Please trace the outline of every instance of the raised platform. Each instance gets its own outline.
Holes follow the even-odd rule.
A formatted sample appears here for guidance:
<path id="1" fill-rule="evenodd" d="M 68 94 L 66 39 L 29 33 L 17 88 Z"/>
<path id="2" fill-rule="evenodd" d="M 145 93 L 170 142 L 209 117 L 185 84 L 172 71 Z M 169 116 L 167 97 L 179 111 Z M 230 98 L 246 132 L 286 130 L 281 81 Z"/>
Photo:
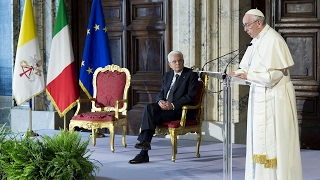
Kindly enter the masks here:
<path id="1" fill-rule="evenodd" d="M 171 144 L 170 139 L 164 138 L 154 137 L 151 145 L 153 150 L 149 150 L 150 162 L 141 164 L 129 164 L 128 161 L 141 151 L 134 148 L 134 144 L 137 143 L 137 136 L 126 136 L 127 144 L 127 149 L 121 145 L 121 135 L 115 135 L 115 153 L 110 152 L 109 137 L 107 133 L 105 138 L 98 138 L 96 146 L 92 146 L 90 141 L 88 148 L 94 151 L 90 158 L 98 160 L 101 163 L 100 168 L 100 172 L 96 174 L 96 180 L 128 180 L 132 179 L 147 180 L 153 179 L 162 180 L 172 179 L 179 180 L 189 180 L 193 179 L 202 180 L 206 180 L 210 179 L 219 180 L 223 180 L 223 144 L 214 142 L 202 141 L 200 148 L 200 158 L 196 158 L 195 147 L 196 141 L 182 139 L 178 140 L 178 151 L 175 163 L 171 162 Z M 320 180 L 320 173 L 318 165 L 320 164 L 320 150 L 310 150 L 302 149 L 301 152 L 303 175 L 303 179 L 308 180 Z M 242 144 L 233 144 L 232 180 L 243 180 L 245 168 L 245 150 L 246 146 Z M 58 134 L 60 131 L 52 130 L 38 130 L 37 133 L 41 135 L 44 134 L 49 135 L 54 133 Z M 87 139 L 91 132 L 81 132 L 83 139 Z"/>

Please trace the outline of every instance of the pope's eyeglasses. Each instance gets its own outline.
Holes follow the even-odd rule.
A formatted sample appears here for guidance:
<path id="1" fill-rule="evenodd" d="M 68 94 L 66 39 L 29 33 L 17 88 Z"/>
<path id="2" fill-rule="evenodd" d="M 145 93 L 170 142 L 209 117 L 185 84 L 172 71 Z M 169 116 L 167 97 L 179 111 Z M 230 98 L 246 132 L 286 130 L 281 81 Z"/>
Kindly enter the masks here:
<path id="1" fill-rule="evenodd" d="M 254 22 L 247 24 L 243 24 L 243 27 L 246 28 L 251 28 L 251 27 L 254 23 L 258 21 L 259 20 L 255 20 Z"/>

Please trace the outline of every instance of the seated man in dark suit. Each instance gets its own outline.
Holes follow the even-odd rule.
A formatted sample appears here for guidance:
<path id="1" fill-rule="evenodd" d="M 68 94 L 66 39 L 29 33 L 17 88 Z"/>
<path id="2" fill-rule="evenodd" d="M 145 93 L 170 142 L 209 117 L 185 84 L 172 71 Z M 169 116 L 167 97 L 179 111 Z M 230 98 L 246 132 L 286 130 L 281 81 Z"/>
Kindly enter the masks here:
<path id="1" fill-rule="evenodd" d="M 197 94 L 197 84 L 198 78 L 197 73 L 193 72 L 192 69 L 184 67 L 184 61 L 183 54 L 178 51 L 171 51 L 168 55 L 168 61 L 169 65 L 172 70 L 166 73 L 163 78 L 163 82 L 161 90 L 157 96 L 156 103 L 152 103 L 148 104 L 144 107 L 143 116 L 142 114 L 141 132 L 138 137 L 138 139 L 140 142 L 135 145 L 135 148 L 141 149 L 140 153 L 133 159 L 128 162 L 132 164 L 149 162 L 148 150 L 152 149 L 151 148 L 151 140 L 155 132 L 156 126 L 168 121 L 181 118 L 183 105 L 193 105 L 195 99 Z M 196 116 L 193 112 L 192 116 Z M 188 117 L 190 114 L 188 111 Z"/>

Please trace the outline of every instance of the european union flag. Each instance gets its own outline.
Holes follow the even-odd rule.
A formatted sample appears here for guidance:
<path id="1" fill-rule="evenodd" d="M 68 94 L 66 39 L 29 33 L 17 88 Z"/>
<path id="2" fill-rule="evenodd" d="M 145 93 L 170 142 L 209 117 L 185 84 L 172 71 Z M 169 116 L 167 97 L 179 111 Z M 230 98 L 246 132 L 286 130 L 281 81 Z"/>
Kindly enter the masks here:
<path id="1" fill-rule="evenodd" d="M 99 67 L 104 67 L 107 65 L 112 64 L 108 35 L 104 17 L 102 6 L 100 0 L 93 0 L 87 31 L 87 34 L 84 49 L 81 66 L 80 71 L 80 77 L 79 82 L 80 86 L 89 98 L 92 98 L 93 94 L 93 87 L 92 83 L 93 75 L 94 71 Z"/>

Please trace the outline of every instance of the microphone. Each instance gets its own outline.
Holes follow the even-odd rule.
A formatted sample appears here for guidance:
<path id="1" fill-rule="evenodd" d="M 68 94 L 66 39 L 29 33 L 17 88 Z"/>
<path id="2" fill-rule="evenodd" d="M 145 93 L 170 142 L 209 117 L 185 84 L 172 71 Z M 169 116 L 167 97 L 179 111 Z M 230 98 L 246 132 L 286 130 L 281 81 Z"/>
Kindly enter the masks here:
<path id="1" fill-rule="evenodd" d="M 226 75 L 226 72 L 228 67 L 231 62 L 233 62 L 234 59 L 240 54 L 248 47 L 252 45 L 252 43 L 248 43 L 250 44 L 247 44 L 241 49 L 239 53 L 234 56 L 227 64 L 224 70 L 222 77 L 222 79 L 225 79 Z"/>
<path id="2" fill-rule="evenodd" d="M 201 70 L 203 71 L 205 66 L 209 63 L 219 59 L 225 56 L 240 50 L 241 48 L 240 48 L 238 49 L 223 55 L 214 59 L 209 61 L 204 64 Z M 252 45 L 252 43 L 248 43 L 250 44 L 246 44 L 246 45 L 242 47 L 244 49 L 247 47 Z M 243 51 L 241 50 L 241 52 L 239 54 Z"/>
<path id="3" fill-rule="evenodd" d="M 225 68 L 224 73 L 226 73 L 227 68 L 231 62 L 233 62 L 234 59 L 240 54 L 248 47 L 252 45 L 252 43 L 250 43 L 246 45 L 245 46 L 244 48 L 240 50 L 240 52 L 233 57 L 227 64 Z"/>

